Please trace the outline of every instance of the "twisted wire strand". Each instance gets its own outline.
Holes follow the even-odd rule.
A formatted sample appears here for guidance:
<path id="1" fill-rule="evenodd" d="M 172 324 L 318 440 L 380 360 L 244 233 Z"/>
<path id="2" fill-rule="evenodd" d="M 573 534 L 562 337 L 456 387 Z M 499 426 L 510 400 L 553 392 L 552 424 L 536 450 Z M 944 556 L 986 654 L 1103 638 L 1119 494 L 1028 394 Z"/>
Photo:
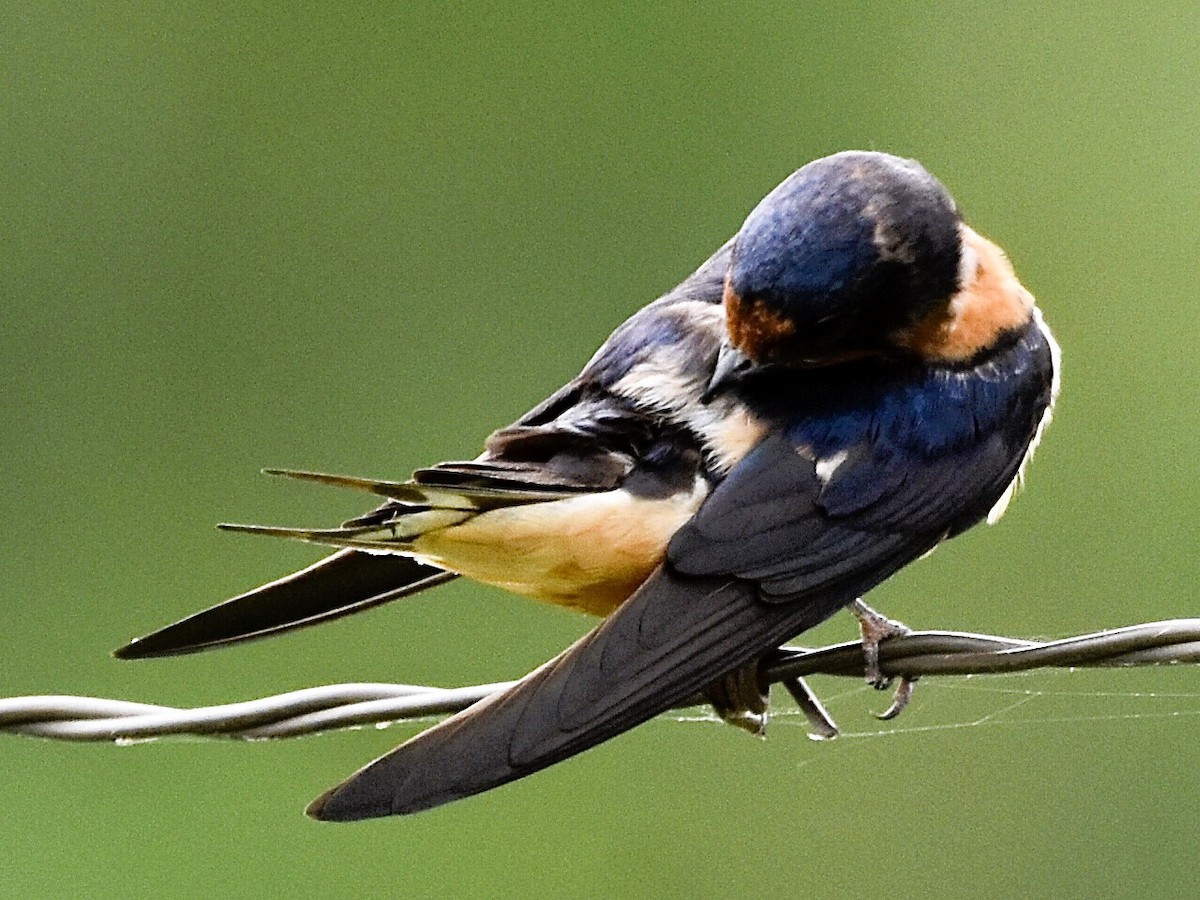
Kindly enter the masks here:
<path id="1" fill-rule="evenodd" d="M 243 702 L 196 708 L 180 708 L 104 698 L 55 695 L 0 698 L 0 731 L 75 742 L 126 742 L 174 736 L 196 736 L 250 740 L 292 737 L 343 728 L 411 720 L 456 712 L 516 682 L 500 682 L 448 689 L 416 685 L 369 683 L 337 684 L 304 689 Z M 914 679 L 926 676 L 1013 672 L 1045 667 L 1114 667 L 1200 663 L 1200 618 L 1153 622 L 1044 642 L 952 631 L 924 631 L 891 638 L 880 645 L 880 664 L 886 675 Z M 862 678 L 864 662 L 862 642 L 854 641 L 815 649 L 783 647 L 767 661 L 763 672 L 770 683 L 794 684 L 797 678 L 817 674 Z"/>

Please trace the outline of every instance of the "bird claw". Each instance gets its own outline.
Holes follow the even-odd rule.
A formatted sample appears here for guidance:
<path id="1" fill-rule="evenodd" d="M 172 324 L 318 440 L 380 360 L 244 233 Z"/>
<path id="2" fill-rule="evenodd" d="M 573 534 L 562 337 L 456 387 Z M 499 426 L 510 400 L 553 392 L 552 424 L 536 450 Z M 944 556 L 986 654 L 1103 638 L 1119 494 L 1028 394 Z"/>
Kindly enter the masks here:
<path id="1" fill-rule="evenodd" d="M 917 678 L 902 677 L 889 706 L 884 712 L 875 714 L 878 720 L 889 721 L 900 715 L 908 705 L 912 697 L 916 683 Z"/>
<path id="2" fill-rule="evenodd" d="M 808 734 L 811 739 L 821 741 L 836 738 L 840 731 L 824 706 L 802 677 L 798 677 L 782 679 L 782 683 L 789 692 L 808 721 L 809 728 Z"/>
<path id="3" fill-rule="evenodd" d="M 877 690 L 887 690 L 895 680 L 882 672 L 879 657 L 879 645 L 886 639 L 911 633 L 911 629 L 901 622 L 890 619 L 872 608 L 859 599 L 850 604 L 849 608 L 859 621 L 867 683 Z M 915 687 L 916 678 L 902 677 L 890 705 L 885 711 L 875 716 L 883 721 L 895 719 L 909 704 Z"/>

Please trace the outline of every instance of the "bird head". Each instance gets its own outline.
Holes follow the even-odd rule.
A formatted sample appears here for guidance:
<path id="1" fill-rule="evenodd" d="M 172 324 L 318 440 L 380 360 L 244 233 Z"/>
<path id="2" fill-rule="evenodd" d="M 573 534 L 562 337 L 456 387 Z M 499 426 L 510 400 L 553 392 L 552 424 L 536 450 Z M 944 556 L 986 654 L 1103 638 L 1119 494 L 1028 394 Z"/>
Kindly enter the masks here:
<path id="1" fill-rule="evenodd" d="M 1032 303 L 999 250 L 965 226 L 947 189 L 917 162 L 878 152 L 847 151 L 811 162 L 788 177 L 755 207 L 736 236 L 724 290 L 727 336 L 714 384 L 764 365 L 815 366 L 872 356 L 917 355 L 936 356 L 944 351 L 934 346 L 954 317 L 951 302 L 988 270 L 1022 309 L 991 310 L 1001 319 L 1025 316 Z"/>

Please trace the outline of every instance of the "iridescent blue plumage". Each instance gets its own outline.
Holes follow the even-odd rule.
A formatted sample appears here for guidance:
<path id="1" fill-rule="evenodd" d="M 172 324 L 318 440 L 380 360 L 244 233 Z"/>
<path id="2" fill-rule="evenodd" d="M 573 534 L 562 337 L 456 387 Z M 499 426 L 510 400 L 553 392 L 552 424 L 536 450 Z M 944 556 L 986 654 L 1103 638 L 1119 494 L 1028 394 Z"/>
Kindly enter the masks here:
<path id="1" fill-rule="evenodd" d="M 761 348 L 752 333 L 743 349 L 758 361 L 781 350 L 795 357 L 831 349 L 876 348 L 884 335 L 921 317 L 955 290 L 960 256 L 959 217 L 952 200 L 942 185 L 917 163 L 880 153 L 846 152 L 812 162 L 785 180 L 752 211 L 738 234 L 729 273 L 727 300 L 749 311 L 756 307 L 789 329 L 781 348 Z"/>
<path id="2" fill-rule="evenodd" d="M 817 160 L 790 176 L 752 211 L 738 233 L 687 280 L 619 325 L 578 376 L 514 423 L 492 434 L 479 458 L 421 469 L 405 483 L 294 473 L 297 477 L 374 491 L 390 499 L 385 505 L 334 530 L 240 528 L 351 548 L 322 565 L 186 619 L 120 651 L 127 656 L 188 652 L 333 617 L 462 574 L 552 602 L 611 616 L 589 634 L 513 687 L 409 740 L 315 801 L 309 814 L 334 821 L 415 812 L 519 779 L 636 725 L 701 691 L 727 719 L 758 727 L 766 720 L 755 667 L 783 641 L 827 618 L 933 547 L 1002 508 L 1049 417 L 1057 385 L 1057 347 L 1001 251 L 963 224 L 947 191 L 917 163 L 882 154 L 853 152 Z M 300 623 L 276 607 L 292 597 L 308 618 Z"/>

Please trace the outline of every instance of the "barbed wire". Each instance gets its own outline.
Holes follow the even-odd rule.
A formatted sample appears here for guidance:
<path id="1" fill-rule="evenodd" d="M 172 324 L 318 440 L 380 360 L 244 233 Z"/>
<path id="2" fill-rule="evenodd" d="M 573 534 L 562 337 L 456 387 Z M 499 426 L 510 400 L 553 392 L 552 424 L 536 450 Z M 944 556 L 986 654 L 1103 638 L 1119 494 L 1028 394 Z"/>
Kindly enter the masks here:
<path id="1" fill-rule="evenodd" d="M 0 731 L 66 741 L 126 743 L 175 736 L 255 740 L 293 737 L 344 728 L 387 724 L 456 712 L 516 682 L 500 682 L 448 689 L 416 685 L 372 683 L 337 684 L 304 689 L 243 702 L 195 708 L 182 708 L 94 697 L 53 695 L 0 698 Z M 887 639 L 879 647 L 880 666 L 886 675 L 904 679 L 902 685 L 927 676 L 1005 673 L 1047 667 L 1126 667 L 1200 662 L 1200 618 L 1185 618 L 1148 623 L 1045 642 L 952 631 L 920 631 Z M 837 728 L 801 679 L 816 674 L 861 678 L 865 667 L 861 640 L 814 649 L 785 646 L 767 659 L 762 670 L 764 681 L 784 684 L 795 697 L 816 735 L 835 736 Z M 701 704 L 704 698 L 694 697 L 685 706 Z"/>

